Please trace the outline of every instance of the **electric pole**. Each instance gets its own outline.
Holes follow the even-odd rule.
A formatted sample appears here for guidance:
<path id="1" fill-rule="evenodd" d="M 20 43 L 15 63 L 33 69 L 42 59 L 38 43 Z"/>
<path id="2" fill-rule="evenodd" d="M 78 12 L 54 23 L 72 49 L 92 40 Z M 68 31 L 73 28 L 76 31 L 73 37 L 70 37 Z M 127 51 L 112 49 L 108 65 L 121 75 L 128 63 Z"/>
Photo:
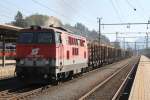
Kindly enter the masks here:
<path id="1" fill-rule="evenodd" d="M 135 44 L 135 54 L 137 54 L 136 45 L 136 41 Z"/>
<path id="2" fill-rule="evenodd" d="M 97 20 L 98 18 L 99 28 L 99 39 L 98 37 L 99 41 L 99 46 L 101 43 L 101 19 L 103 19 L 98 17 Z M 100 54 L 101 48 L 99 48 L 99 56 L 101 60 L 103 56 L 101 55 Z M 101 61 L 99 61 L 99 64 L 101 64 Z"/>
<path id="3" fill-rule="evenodd" d="M 123 37 L 123 39 L 124 49 L 125 51 L 125 37 Z"/>
<path id="4" fill-rule="evenodd" d="M 148 43 L 149 39 L 148 41 L 149 36 L 148 38 L 148 33 L 146 31 L 146 49 L 148 49 Z"/>
<path id="5" fill-rule="evenodd" d="M 118 42 L 118 32 L 116 32 L 116 42 Z"/>
<path id="6" fill-rule="evenodd" d="M 99 28 L 99 44 L 101 44 L 101 20 L 103 19 L 98 17 L 97 20 L 98 18 Z"/>

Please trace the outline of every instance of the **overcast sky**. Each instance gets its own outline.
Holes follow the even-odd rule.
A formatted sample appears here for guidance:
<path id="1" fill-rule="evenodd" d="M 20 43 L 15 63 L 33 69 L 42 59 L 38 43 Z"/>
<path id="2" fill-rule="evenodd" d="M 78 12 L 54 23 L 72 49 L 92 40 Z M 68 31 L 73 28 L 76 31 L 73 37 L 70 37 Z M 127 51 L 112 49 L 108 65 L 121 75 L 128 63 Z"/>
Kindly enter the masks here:
<path id="1" fill-rule="evenodd" d="M 73 25 L 77 22 L 80 22 L 87 26 L 88 28 L 98 30 L 97 16 L 102 18 L 102 23 L 118 23 L 147 22 L 150 18 L 150 8 L 149 3 L 150 5 L 150 0 L 1 0 L 0 5 L 0 23 L 6 23 L 12 21 L 18 10 L 22 12 L 24 16 L 28 16 L 36 13 L 43 14 L 51 16 L 55 16 L 59 18 L 64 23 L 68 23 Z M 127 28 L 127 26 L 102 26 L 102 33 L 106 33 L 108 32 L 112 33 L 119 32 L 128 32 L 137 31 L 135 32 L 142 31 L 148 31 L 150 30 L 146 28 L 147 26 L 145 25 L 140 25 L 136 26 L 130 26 L 130 28 Z M 112 41 L 115 39 L 115 35 L 107 35 Z M 136 39 L 126 39 L 129 40 L 133 41 Z"/>

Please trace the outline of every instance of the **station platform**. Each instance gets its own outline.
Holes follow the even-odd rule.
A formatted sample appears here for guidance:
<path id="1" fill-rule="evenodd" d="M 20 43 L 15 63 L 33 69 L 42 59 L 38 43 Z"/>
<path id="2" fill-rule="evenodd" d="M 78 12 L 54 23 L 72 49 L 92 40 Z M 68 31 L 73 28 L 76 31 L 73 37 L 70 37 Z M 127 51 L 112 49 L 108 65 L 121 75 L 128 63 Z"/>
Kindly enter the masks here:
<path id="1" fill-rule="evenodd" d="M 15 64 L 17 62 L 14 60 L 5 60 L 5 64 L 7 65 L 8 64 Z M 0 60 L 0 68 L 2 64 L 2 60 Z"/>
<path id="2" fill-rule="evenodd" d="M 142 55 L 140 59 L 140 60 L 136 74 L 132 87 L 129 98 L 129 100 L 150 100 L 150 59 L 147 57 Z"/>
<path id="3" fill-rule="evenodd" d="M 15 65 L 16 61 L 14 60 L 5 60 L 5 67 L 2 66 L 2 60 L 0 60 L 0 80 L 3 79 L 11 77 L 15 76 L 14 75 L 15 69 Z"/>

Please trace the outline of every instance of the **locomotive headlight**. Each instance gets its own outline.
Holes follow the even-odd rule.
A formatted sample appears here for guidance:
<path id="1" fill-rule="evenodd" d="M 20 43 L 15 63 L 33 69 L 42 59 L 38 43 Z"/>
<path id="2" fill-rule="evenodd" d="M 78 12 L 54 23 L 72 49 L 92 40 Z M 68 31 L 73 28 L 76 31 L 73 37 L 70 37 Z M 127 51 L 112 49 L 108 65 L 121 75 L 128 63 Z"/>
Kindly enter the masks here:
<path id="1" fill-rule="evenodd" d="M 45 73 L 44 78 L 47 79 L 48 77 L 47 73 L 46 75 Z"/>
<path id="2" fill-rule="evenodd" d="M 20 64 L 23 65 L 24 64 L 24 60 L 20 60 Z"/>
<path id="3" fill-rule="evenodd" d="M 55 66 L 56 60 L 54 59 L 50 59 L 48 60 L 44 60 L 44 64 L 46 65 Z"/>
<path id="4" fill-rule="evenodd" d="M 55 66 L 55 59 L 51 59 L 51 65 L 54 66 Z"/>
<path id="5" fill-rule="evenodd" d="M 49 64 L 49 60 L 46 60 L 45 63 L 47 66 Z"/>

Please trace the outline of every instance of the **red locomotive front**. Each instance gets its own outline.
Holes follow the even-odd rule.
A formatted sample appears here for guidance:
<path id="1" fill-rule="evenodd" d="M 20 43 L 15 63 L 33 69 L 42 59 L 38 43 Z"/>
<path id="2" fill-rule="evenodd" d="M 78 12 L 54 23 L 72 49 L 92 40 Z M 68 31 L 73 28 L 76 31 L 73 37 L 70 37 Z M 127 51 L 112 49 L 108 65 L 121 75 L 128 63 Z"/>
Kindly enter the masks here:
<path id="1" fill-rule="evenodd" d="M 18 78 L 22 79 L 31 80 L 29 79 L 36 80 L 40 80 L 42 79 L 48 81 L 52 79 L 57 80 L 64 78 L 66 78 L 72 76 L 73 74 L 80 73 L 83 69 L 87 67 L 87 46 L 86 39 L 83 37 L 71 34 L 68 32 L 64 30 L 56 28 L 51 27 L 47 28 L 43 28 L 36 26 L 32 26 L 31 28 L 27 29 L 23 29 L 20 31 L 20 35 L 17 42 L 16 49 L 16 56 L 17 54 L 16 61 L 16 73 Z"/>

